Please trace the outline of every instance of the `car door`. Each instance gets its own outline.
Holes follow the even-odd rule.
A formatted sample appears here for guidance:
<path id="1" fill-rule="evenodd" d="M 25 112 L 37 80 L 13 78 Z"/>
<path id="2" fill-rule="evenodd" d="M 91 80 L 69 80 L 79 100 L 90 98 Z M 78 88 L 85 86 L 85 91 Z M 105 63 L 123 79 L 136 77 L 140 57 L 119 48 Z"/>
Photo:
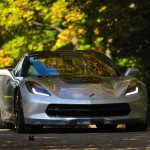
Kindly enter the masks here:
<path id="1" fill-rule="evenodd" d="M 14 90 L 16 86 L 17 83 L 13 81 L 8 77 L 4 76 L 2 82 L 2 110 L 3 118 L 6 119 L 13 119 L 14 117 Z"/>
<path id="2" fill-rule="evenodd" d="M 14 120 L 15 119 L 14 110 L 14 94 L 16 87 L 17 85 L 18 87 L 19 82 L 18 77 L 21 77 L 22 63 L 23 65 L 24 59 L 25 57 L 23 56 L 13 71 L 10 72 L 14 78 L 15 79 L 17 80 L 10 79 L 12 78 L 8 76 L 1 76 L 0 80 L 1 84 L 1 88 L 0 89 L 1 93 L 0 94 L 1 94 L 0 99 L 1 97 L 1 103 L 0 103 L 2 115 L 3 119 L 7 119 L 11 120 L 10 119 Z"/>

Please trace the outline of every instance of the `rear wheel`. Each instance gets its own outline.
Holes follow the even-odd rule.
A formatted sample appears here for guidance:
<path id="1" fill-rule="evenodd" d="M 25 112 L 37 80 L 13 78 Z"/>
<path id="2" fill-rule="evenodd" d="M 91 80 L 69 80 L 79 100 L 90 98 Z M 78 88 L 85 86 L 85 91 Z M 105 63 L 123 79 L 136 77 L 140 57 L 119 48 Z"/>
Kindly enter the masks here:
<path id="1" fill-rule="evenodd" d="M 103 125 L 96 125 L 99 130 L 112 130 L 116 128 L 117 126 L 117 124 L 113 124 L 105 125 L 101 124 Z"/>
<path id="2" fill-rule="evenodd" d="M 23 113 L 23 110 L 22 99 L 20 91 L 18 89 L 16 96 L 14 108 L 15 112 L 16 124 L 16 129 L 18 133 L 22 133 L 25 132 L 26 127 L 25 124 Z"/>

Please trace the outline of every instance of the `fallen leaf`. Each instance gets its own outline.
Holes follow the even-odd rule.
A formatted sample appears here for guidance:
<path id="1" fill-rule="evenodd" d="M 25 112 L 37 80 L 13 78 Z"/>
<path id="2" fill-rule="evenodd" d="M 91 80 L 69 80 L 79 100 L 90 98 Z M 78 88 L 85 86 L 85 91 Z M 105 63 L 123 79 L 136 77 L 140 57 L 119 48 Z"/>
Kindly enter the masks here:
<path id="1" fill-rule="evenodd" d="M 91 97 L 95 95 L 93 92 L 90 96 Z"/>
<path id="2" fill-rule="evenodd" d="M 28 138 L 29 141 L 34 141 L 35 139 L 33 135 L 32 137 L 31 133 Z"/>
<path id="3" fill-rule="evenodd" d="M 7 134 L 9 132 L 4 132 L 2 133 Z"/>

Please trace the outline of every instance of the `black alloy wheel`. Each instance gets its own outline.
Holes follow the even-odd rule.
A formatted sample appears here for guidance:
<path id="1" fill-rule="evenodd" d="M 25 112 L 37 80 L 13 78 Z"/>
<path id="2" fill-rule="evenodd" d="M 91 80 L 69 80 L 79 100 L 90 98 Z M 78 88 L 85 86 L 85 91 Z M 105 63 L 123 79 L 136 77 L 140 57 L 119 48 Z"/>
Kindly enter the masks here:
<path id="1" fill-rule="evenodd" d="M 24 122 L 23 109 L 22 100 L 20 91 L 18 90 L 16 94 L 15 102 L 14 107 L 16 122 L 16 129 L 18 133 L 24 133 L 26 131 L 25 120 Z"/>

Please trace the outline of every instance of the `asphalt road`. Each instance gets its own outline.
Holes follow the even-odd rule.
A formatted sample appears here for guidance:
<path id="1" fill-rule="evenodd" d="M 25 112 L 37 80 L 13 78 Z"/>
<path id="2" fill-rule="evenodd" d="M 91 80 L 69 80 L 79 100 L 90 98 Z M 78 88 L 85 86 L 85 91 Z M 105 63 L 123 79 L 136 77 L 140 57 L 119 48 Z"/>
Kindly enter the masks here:
<path id="1" fill-rule="evenodd" d="M 65 150 L 84 150 L 82 149 L 89 150 L 136 150 L 138 149 L 143 150 L 150 150 L 150 130 L 148 127 L 147 131 L 143 132 L 127 132 L 125 128 L 117 129 L 116 129 L 112 131 L 99 131 L 95 128 L 79 129 L 59 129 L 55 128 L 49 129 L 46 128 L 41 131 L 33 131 L 30 136 L 30 133 L 19 134 L 14 130 L 0 129 L 0 150 L 32 150 L 56 150 L 60 149 Z"/>

